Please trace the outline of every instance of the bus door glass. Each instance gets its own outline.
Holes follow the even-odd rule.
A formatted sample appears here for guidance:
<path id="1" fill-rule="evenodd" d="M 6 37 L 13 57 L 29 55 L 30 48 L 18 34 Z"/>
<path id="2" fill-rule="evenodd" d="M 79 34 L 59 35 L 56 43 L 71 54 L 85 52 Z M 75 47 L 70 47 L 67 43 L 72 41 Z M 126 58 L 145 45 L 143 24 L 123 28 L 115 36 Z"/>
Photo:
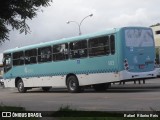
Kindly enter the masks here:
<path id="1" fill-rule="evenodd" d="M 3 62 L 4 70 L 5 73 L 9 71 L 11 69 L 12 65 L 11 62 L 12 64 L 11 59 L 11 54 L 4 54 Z"/>
<path id="2" fill-rule="evenodd" d="M 124 64 L 125 69 L 131 72 L 143 72 L 150 71 L 154 69 L 154 61 L 155 57 L 154 52 L 154 43 L 153 34 L 151 29 L 135 28 L 130 28 L 125 30 L 125 41 L 126 45 L 125 50 L 125 57 Z"/>

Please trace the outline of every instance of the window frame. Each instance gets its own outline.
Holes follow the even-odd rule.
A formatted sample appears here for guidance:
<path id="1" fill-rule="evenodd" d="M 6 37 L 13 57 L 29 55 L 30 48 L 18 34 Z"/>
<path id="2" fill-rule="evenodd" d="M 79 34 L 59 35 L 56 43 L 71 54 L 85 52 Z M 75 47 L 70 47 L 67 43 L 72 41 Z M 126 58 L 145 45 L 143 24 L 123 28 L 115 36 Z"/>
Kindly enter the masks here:
<path id="1" fill-rule="evenodd" d="M 116 53 L 116 41 L 115 41 L 115 35 L 114 34 L 110 35 L 109 39 L 110 39 L 110 54 L 113 55 Z M 111 38 L 113 35 L 114 39 L 112 41 Z M 113 42 L 113 44 L 114 46 L 112 46 L 112 42 Z M 112 50 L 112 47 L 113 47 L 114 50 Z M 112 53 L 112 51 L 114 52 Z M 113 41 L 114 41 L 114 42 Z"/>
<path id="2" fill-rule="evenodd" d="M 109 35 L 105 35 L 91 38 L 88 39 L 88 55 L 90 58 L 93 57 L 105 56 L 114 55 L 116 52 L 116 43 L 115 39 L 116 41 L 115 36 L 115 34 L 107 34 Z M 102 46 L 99 45 L 94 47 L 91 46 L 91 42 L 89 42 L 95 39 L 97 39 L 98 41 L 98 45 L 100 43 L 99 40 L 100 38 L 102 38 L 105 37 L 106 38 L 107 36 L 106 43 L 106 44 Z M 95 49 L 98 48 L 96 49 L 101 48 L 105 48 L 106 49 L 105 54 L 104 54 L 100 55 L 102 54 L 96 55 L 90 55 L 90 51 L 91 49 Z M 114 51 L 112 54 L 112 46 L 111 48 L 112 44 L 111 46 L 112 41 L 111 40 L 111 36 L 114 36 L 114 37 L 113 41 L 114 40 L 113 44 L 114 42 L 114 46 L 113 49 L 114 47 Z"/>
<path id="3" fill-rule="evenodd" d="M 24 59 L 25 59 L 25 65 L 36 64 L 38 63 L 38 60 L 37 60 L 37 48 L 29 49 L 28 50 L 25 50 L 25 58 Z M 31 53 L 31 51 L 35 50 L 36 54 L 35 55 L 30 55 L 30 54 L 28 54 L 28 53 Z M 31 62 L 32 61 L 31 58 L 33 59 L 33 58 L 35 58 L 36 62 Z M 30 59 L 30 62 L 29 63 L 26 63 L 27 60 L 26 59 Z M 26 56 L 26 53 L 28 54 L 28 56 Z M 27 53 L 27 52 L 29 52 Z"/>
<path id="4" fill-rule="evenodd" d="M 107 54 L 107 50 L 107 49 L 108 49 L 110 53 L 110 45 L 109 47 L 110 44 L 109 35 L 102 35 L 104 36 L 93 37 L 95 38 L 90 38 L 88 41 L 88 56 L 91 57 L 107 56 L 111 53 Z M 100 48 L 105 49 L 106 49 L 106 50 L 102 50 L 104 51 L 104 54 L 97 54 L 97 56 L 94 52 L 90 52 L 90 50 L 97 49 L 102 49 Z M 103 42 L 99 42 L 102 37 L 104 40 L 104 37 L 106 42 L 104 42 L 105 43 L 107 44 L 101 45 L 95 45 L 97 46 L 93 45 L 92 47 L 91 43 L 92 45 L 92 40 L 94 45 L 94 40 L 96 44 L 102 43 L 104 43 Z M 96 55 L 90 55 L 94 53 Z M 96 51 L 99 52 L 99 50 Z"/>
<path id="5" fill-rule="evenodd" d="M 41 47 L 37 49 L 37 62 L 40 63 L 52 62 L 52 46 L 44 46 L 46 47 Z M 51 53 L 45 54 L 47 53 L 44 54 L 39 54 L 43 51 L 42 50 L 46 52 L 45 49 L 49 49 L 48 50 L 47 52 L 51 51 L 49 52 Z M 40 61 L 40 59 L 46 59 L 44 61 Z M 46 56 L 44 58 L 41 56 Z M 49 58 L 48 56 L 49 54 Z M 47 56 L 47 60 L 46 58 Z"/>
<path id="6" fill-rule="evenodd" d="M 52 45 L 52 61 L 54 62 L 61 61 L 65 61 L 69 59 L 69 45 L 66 41 L 66 43 L 64 43 Z M 55 52 L 54 53 L 54 49 L 58 49 L 54 47 L 56 46 L 61 46 L 60 50 Z M 56 57 L 53 55 L 58 55 L 58 54 L 63 56 L 60 57 L 64 56 L 63 57 L 63 59 L 56 59 L 59 57 L 56 56 Z M 65 45 L 65 49 L 62 49 L 62 45 Z M 62 53 L 61 50 L 64 50 Z M 62 54 L 63 54 L 64 55 L 62 55 Z"/>
<path id="7" fill-rule="evenodd" d="M 70 59 L 81 59 L 89 57 L 88 56 L 88 40 L 84 39 L 83 40 L 75 41 L 69 43 L 69 55 Z M 71 53 L 72 55 L 72 52 L 76 51 L 77 51 L 77 57 L 75 56 L 76 57 L 72 57 Z M 75 43 L 76 44 L 80 43 L 79 44 L 78 46 L 80 46 L 80 48 L 75 49 L 73 44 Z M 81 55 L 81 53 L 83 50 L 85 54 L 86 52 L 85 56 Z M 83 42 L 87 43 L 83 46 Z M 73 48 L 71 50 L 71 43 L 72 45 Z M 78 55 L 78 53 L 79 53 L 79 54 Z M 75 54 L 74 53 L 74 55 L 75 55 Z"/>
<path id="8" fill-rule="evenodd" d="M 24 51 L 19 51 L 17 52 L 13 52 L 12 55 L 12 65 L 15 66 L 23 66 L 25 64 L 24 57 Z M 18 55 L 15 57 L 14 58 L 14 54 L 19 54 L 17 53 L 22 53 L 22 55 Z M 21 64 L 21 62 L 22 62 L 22 63 Z M 15 65 L 15 63 L 16 63 L 16 64 Z"/>

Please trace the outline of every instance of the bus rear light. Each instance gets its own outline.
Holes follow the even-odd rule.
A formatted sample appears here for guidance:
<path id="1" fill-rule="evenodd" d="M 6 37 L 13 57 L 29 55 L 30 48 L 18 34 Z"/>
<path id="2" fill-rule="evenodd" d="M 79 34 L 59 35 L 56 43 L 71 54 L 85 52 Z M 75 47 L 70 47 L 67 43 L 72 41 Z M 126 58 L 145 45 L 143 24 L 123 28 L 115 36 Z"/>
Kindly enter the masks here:
<path id="1" fill-rule="evenodd" d="M 129 70 L 129 65 L 127 59 L 125 59 L 124 62 L 124 66 L 125 70 Z"/>

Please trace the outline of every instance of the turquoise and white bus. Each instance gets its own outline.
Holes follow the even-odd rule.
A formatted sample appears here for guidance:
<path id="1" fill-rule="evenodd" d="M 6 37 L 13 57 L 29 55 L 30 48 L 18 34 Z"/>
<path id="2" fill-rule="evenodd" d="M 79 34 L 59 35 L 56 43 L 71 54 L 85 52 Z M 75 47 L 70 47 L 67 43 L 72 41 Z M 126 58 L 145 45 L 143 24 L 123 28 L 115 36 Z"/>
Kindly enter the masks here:
<path id="1" fill-rule="evenodd" d="M 153 35 L 151 28 L 141 27 L 123 27 L 121 28 L 116 28 L 97 33 L 84 35 L 70 38 L 66 38 L 59 40 L 37 44 L 8 50 L 4 52 L 4 81 L 5 87 L 17 87 L 19 92 L 24 93 L 30 88 L 41 87 L 44 91 L 48 91 L 51 87 L 66 87 L 69 92 L 78 92 L 85 86 L 90 86 L 94 87 L 97 91 L 101 90 L 105 90 L 108 85 L 113 82 L 120 81 L 130 81 L 138 79 L 147 79 L 151 78 L 156 77 L 155 62 L 155 47 Z"/>

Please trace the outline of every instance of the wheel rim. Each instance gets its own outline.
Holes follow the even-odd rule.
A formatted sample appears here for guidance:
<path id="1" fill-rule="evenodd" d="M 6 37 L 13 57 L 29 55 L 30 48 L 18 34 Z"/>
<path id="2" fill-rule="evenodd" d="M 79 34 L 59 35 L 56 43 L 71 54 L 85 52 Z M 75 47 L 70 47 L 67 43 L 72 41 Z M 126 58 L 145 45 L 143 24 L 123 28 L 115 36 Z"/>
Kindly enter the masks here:
<path id="1" fill-rule="evenodd" d="M 69 86 L 71 90 L 75 90 L 76 86 L 76 82 L 72 79 L 71 81 L 70 79 Z"/>
<path id="2" fill-rule="evenodd" d="M 24 83 L 20 82 L 19 85 L 18 89 L 19 87 L 19 91 L 22 91 L 23 89 L 23 84 Z"/>

